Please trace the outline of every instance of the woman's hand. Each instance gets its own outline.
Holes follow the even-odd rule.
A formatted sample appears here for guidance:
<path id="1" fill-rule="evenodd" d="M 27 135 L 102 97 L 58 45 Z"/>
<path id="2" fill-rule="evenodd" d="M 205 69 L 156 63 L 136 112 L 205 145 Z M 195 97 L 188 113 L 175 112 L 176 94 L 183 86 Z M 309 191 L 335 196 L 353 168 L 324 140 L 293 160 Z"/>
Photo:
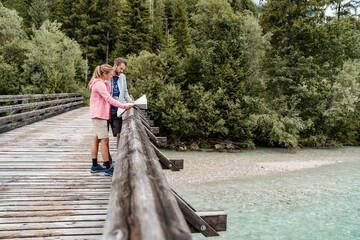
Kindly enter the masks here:
<path id="1" fill-rule="evenodd" d="M 133 105 L 134 104 L 125 104 L 125 109 L 130 109 Z"/>

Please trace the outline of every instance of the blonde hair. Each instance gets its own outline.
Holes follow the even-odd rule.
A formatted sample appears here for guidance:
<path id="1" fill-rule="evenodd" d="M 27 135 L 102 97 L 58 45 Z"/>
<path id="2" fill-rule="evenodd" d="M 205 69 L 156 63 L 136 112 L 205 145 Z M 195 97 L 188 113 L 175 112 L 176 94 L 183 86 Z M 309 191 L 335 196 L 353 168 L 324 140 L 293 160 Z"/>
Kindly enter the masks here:
<path id="1" fill-rule="evenodd" d="M 89 83 L 89 86 L 95 78 L 99 78 L 101 77 L 103 73 L 109 73 L 113 71 L 114 71 L 112 67 L 108 64 L 104 64 L 97 66 L 94 71 L 93 74 L 93 75 Z"/>

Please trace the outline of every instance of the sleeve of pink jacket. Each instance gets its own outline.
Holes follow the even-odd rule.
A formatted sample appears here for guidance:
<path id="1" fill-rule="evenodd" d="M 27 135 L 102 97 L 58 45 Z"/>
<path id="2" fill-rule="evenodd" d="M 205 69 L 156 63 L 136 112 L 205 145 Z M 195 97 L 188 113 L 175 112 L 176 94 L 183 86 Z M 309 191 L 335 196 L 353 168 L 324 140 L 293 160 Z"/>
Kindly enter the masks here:
<path id="1" fill-rule="evenodd" d="M 106 85 L 104 84 L 97 84 L 98 89 L 97 89 L 99 94 L 105 99 L 105 101 L 109 103 L 113 106 L 120 108 L 125 108 L 125 105 L 116 100 L 112 98 L 108 91 L 107 92 Z"/>

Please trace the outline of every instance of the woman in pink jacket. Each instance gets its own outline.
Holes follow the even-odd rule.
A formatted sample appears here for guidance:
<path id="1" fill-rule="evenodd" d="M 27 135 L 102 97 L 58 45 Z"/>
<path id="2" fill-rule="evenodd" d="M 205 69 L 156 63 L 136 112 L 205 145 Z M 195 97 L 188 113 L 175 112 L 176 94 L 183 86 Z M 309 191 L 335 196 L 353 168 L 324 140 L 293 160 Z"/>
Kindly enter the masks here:
<path id="1" fill-rule="evenodd" d="M 113 169 L 110 165 L 108 152 L 110 151 L 108 146 L 109 140 L 107 124 L 107 121 L 110 117 L 110 105 L 120 108 L 129 109 L 133 105 L 129 104 L 123 104 L 116 100 L 111 97 L 109 91 L 109 87 L 105 80 L 111 79 L 114 73 L 113 69 L 109 64 L 105 64 L 96 67 L 91 80 L 89 86 L 91 90 L 90 107 L 90 115 L 94 128 L 95 137 L 94 136 L 91 148 L 92 160 L 93 163 L 91 169 L 92 173 L 103 171 L 105 175 L 109 176 L 113 176 Z M 101 141 L 101 154 L 106 168 L 101 167 L 97 162 L 98 148 Z"/>

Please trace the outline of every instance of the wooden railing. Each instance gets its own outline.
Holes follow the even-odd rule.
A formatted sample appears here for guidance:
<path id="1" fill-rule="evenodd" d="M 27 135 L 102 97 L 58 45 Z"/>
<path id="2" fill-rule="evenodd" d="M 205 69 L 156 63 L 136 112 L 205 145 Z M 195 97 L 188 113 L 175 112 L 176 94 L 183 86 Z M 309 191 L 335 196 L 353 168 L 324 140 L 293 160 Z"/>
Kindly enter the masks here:
<path id="1" fill-rule="evenodd" d="M 24 95 L 0 95 L 0 133 L 7 131 L 44 119 L 67 111 L 83 105 L 83 97 L 81 93 L 63 93 L 61 94 L 46 94 Z"/>
<path id="2" fill-rule="evenodd" d="M 206 236 L 218 236 L 217 231 L 226 231 L 226 214 L 222 211 L 201 213 L 197 211 L 174 191 L 169 186 L 161 169 L 169 169 L 173 171 L 179 171 L 183 166 L 183 159 L 169 159 L 154 145 L 163 146 L 166 142 L 166 138 L 159 138 L 153 134 L 159 130 L 151 127 L 151 123 L 146 115 L 139 109 L 134 107 L 124 113 L 122 129 L 117 158 L 112 184 L 104 232 L 104 239 L 122 239 L 177 240 L 192 239 L 191 232 L 199 232 Z"/>

